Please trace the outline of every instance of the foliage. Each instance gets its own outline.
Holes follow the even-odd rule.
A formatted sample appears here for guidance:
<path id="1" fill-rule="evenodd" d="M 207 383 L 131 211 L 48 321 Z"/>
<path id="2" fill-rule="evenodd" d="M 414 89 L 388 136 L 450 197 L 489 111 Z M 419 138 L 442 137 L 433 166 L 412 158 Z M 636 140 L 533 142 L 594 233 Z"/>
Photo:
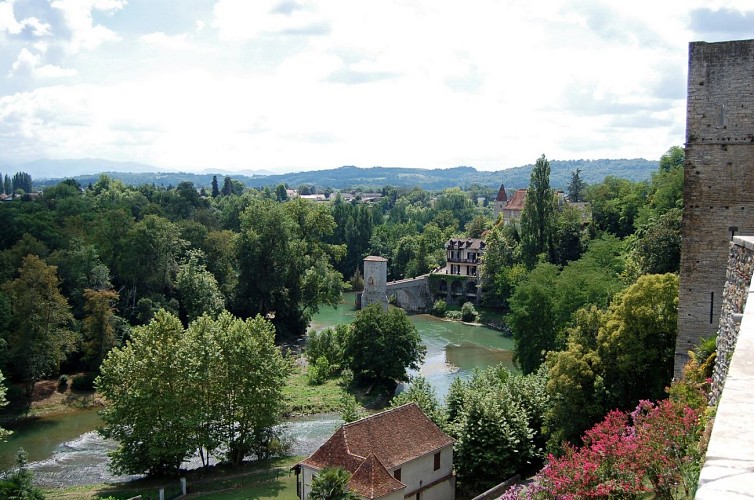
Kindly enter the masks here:
<path id="1" fill-rule="evenodd" d="M 683 167 L 685 160 L 685 152 L 683 148 L 679 146 L 671 146 L 661 157 L 659 163 L 659 172 L 665 172 Z"/>
<path id="2" fill-rule="evenodd" d="M 569 183 L 567 187 L 567 191 L 568 197 L 571 202 L 579 202 L 583 201 L 583 192 L 587 185 L 581 177 L 581 169 L 577 168 L 575 171 L 571 172 L 571 178 Z"/>
<path id="3" fill-rule="evenodd" d="M 410 321 L 404 311 L 393 307 L 385 313 L 380 304 L 373 304 L 357 312 L 345 344 L 345 354 L 349 366 L 356 376 L 366 379 L 381 381 L 404 381 L 408 378 L 407 369 L 418 369 L 426 351 L 416 328 Z"/>
<path id="4" fill-rule="evenodd" d="M 678 276 L 673 274 L 642 276 L 621 295 L 610 307 L 609 317 L 597 335 L 597 352 L 604 368 L 604 379 L 609 391 L 609 407 L 630 408 L 642 399 L 656 399 L 664 396 L 664 387 L 672 379 L 678 308 Z"/>
<path id="5" fill-rule="evenodd" d="M 672 208 L 657 218 L 650 219 L 646 225 L 637 230 L 636 235 L 635 253 L 641 272 L 645 274 L 658 274 L 678 272 L 680 266 L 681 244 L 681 226 L 682 210 L 678 208 Z"/>
<path id="6" fill-rule="evenodd" d="M 478 318 L 478 314 L 472 302 L 466 302 L 462 305 L 461 312 L 461 317 L 464 322 L 476 322 Z"/>
<path id="7" fill-rule="evenodd" d="M 254 200 L 245 210 L 241 218 L 242 230 L 237 248 L 237 258 L 239 265 L 239 276 L 235 299 L 235 312 L 242 317 L 260 315 L 271 318 L 279 334 L 302 334 L 312 314 L 316 313 L 321 305 L 335 305 L 339 301 L 343 278 L 330 264 L 329 257 L 339 258 L 343 252 L 343 247 L 326 244 L 323 239 L 333 231 L 335 221 L 327 208 L 301 199 L 297 199 L 284 203 L 279 203 L 269 200 Z"/>
<path id="8" fill-rule="evenodd" d="M 115 314 L 115 306 L 119 297 L 118 293 L 112 290 L 100 290 L 86 289 L 84 292 L 86 316 L 83 321 L 84 352 L 91 368 L 98 369 L 108 352 L 118 344 L 117 331 L 117 324 L 119 319 Z"/>
<path id="9" fill-rule="evenodd" d="M 655 403 L 643 400 L 631 414 L 615 411 L 610 412 L 604 420 L 586 433 L 583 447 L 579 449 L 567 446 L 564 456 L 558 459 L 550 455 L 547 465 L 537 477 L 537 481 L 549 496 L 577 496 L 622 497 L 641 495 L 650 492 L 657 498 L 672 498 L 676 490 L 686 498 L 693 496 L 701 456 L 697 446 L 701 430 L 700 421 L 701 409 L 679 405 L 670 400 L 665 400 Z"/>
<path id="10" fill-rule="evenodd" d="M 8 402 L 6 398 L 7 388 L 5 385 L 5 378 L 1 370 L 0 373 L 0 409 L 8 404 Z M 5 438 L 11 433 L 0 426 L 0 440 Z"/>
<path id="11" fill-rule="evenodd" d="M 191 386 L 185 382 L 189 376 L 187 363 L 178 356 L 184 336 L 183 328 L 178 318 L 160 310 L 148 325 L 133 329 L 131 340 L 121 348 L 112 350 L 101 366 L 101 373 L 96 383 L 98 391 L 110 402 L 101 412 L 104 427 L 100 431 L 103 436 L 120 442 L 118 448 L 110 453 L 112 470 L 117 473 L 141 473 L 158 474 L 177 471 L 178 467 L 194 451 L 190 439 L 193 431 L 192 424 L 187 415 L 187 410 L 191 408 Z"/>
<path id="12" fill-rule="evenodd" d="M 604 414 L 606 394 L 602 374 L 601 360 L 595 351 L 598 333 L 605 321 L 606 314 L 594 306 L 577 311 L 575 325 L 568 330 L 568 349 L 547 353 L 547 363 L 549 374 L 547 385 L 547 391 L 551 398 L 551 404 L 545 415 L 545 427 L 549 435 L 548 449 L 553 452 L 559 451 L 562 442 L 577 442 L 582 433 L 596 422 Z"/>
<path id="13" fill-rule="evenodd" d="M 312 363 L 309 364 L 307 370 L 307 376 L 311 384 L 316 385 L 320 385 L 326 381 L 330 377 L 333 372 L 332 368 L 326 357 L 321 356 Z"/>
<path id="14" fill-rule="evenodd" d="M 435 316 L 440 317 L 444 317 L 447 311 L 447 305 L 446 301 L 442 299 L 439 299 L 434 302 L 431 313 Z"/>
<path id="15" fill-rule="evenodd" d="M 187 322 L 191 322 L 204 314 L 215 316 L 224 309 L 225 302 L 217 281 L 212 273 L 208 271 L 202 261 L 204 254 L 199 250 L 189 250 L 186 262 L 180 265 L 176 277 L 175 286 L 181 298 L 181 307 L 184 312 Z"/>
<path id="16" fill-rule="evenodd" d="M 71 383 L 71 389 L 79 391 L 90 391 L 94 389 L 96 374 L 90 373 L 84 374 L 76 375 L 73 379 Z"/>
<path id="17" fill-rule="evenodd" d="M 519 284 L 510 302 L 511 309 L 506 321 L 513 334 L 513 338 L 515 342 L 514 360 L 525 375 L 534 372 L 542 362 L 547 351 L 556 348 L 557 321 L 555 300 L 552 293 L 558 274 L 556 266 L 544 263 L 537 266 L 529 275 L 526 280 Z"/>
<path id="18" fill-rule="evenodd" d="M 118 472 L 152 474 L 174 472 L 189 455 L 198 449 L 203 457 L 223 449 L 231 463 L 237 464 L 250 453 L 264 459 L 278 444 L 280 439 L 273 430 L 283 409 L 282 389 L 290 367 L 274 343 L 274 333 L 270 324 L 260 317 L 243 321 L 223 312 L 216 320 L 205 315 L 190 325 L 186 333 L 176 316 L 160 311 L 147 326 L 136 328 L 130 341 L 122 348 L 113 350 L 103 363 L 97 388 L 110 403 L 102 412 L 104 427 L 100 432 L 106 437 L 119 440 L 119 447 L 111 453 L 113 469 Z"/>
<path id="19" fill-rule="evenodd" d="M 425 378 L 421 377 L 417 377 L 412 379 L 405 390 L 393 398 L 390 403 L 390 407 L 394 408 L 411 402 L 416 403 L 426 416 L 430 418 L 439 428 L 445 428 L 446 424 L 446 416 L 438 400 L 435 392 L 433 388 Z"/>
<path id="20" fill-rule="evenodd" d="M 340 402 L 340 417 L 347 423 L 359 420 L 363 416 L 358 403 L 355 397 L 348 393 L 343 393 Z"/>
<path id="21" fill-rule="evenodd" d="M 550 174 L 550 165 L 543 154 L 537 161 L 532 172 L 524 208 L 521 214 L 520 224 L 521 232 L 522 257 L 529 267 L 533 267 L 539 255 L 543 253 L 549 258 L 553 255 L 554 247 L 553 235 L 554 231 L 553 227 L 555 204 L 554 192 L 550 186 L 549 180 Z"/>
<path id="22" fill-rule="evenodd" d="M 471 379 L 465 382 L 454 381 L 447 399 L 449 428 L 456 441 L 454 462 L 460 482 L 465 492 L 482 491 L 500 482 L 500 478 L 506 478 L 524 471 L 541 458 L 539 418 L 549 403 L 544 390 L 546 375 L 541 373 L 526 376 L 512 375 L 502 367 L 492 367 L 486 370 L 475 372 Z"/>
<path id="23" fill-rule="evenodd" d="M 10 500 L 44 500 L 44 496 L 41 490 L 33 485 L 33 474 L 28 468 L 28 463 L 27 454 L 23 448 L 20 448 L 17 453 L 16 466 L 12 472 L 0 480 L 0 497 Z"/>
<path id="24" fill-rule="evenodd" d="M 311 491 L 308 498 L 312 500 L 355 500 L 359 498 L 356 494 L 348 490 L 347 485 L 351 475 L 344 469 L 337 467 L 326 467 L 312 479 Z"/>
<path id="25" fill-rule="evenodd" d="M 325 378 L 340 371 L 344 366 L 344 357 L 345 343 L 348 336 L 349 325 L 339 324 L 331 328 L 326 328 L 320 331 L 310 330 L 306 338 L 306 344 L 304 350 L 304 355 L 309 364 L 320 364 L 320 359 L 325 361 L 328 368 Z"/>
<path id="26" fill-rule="evenodd" d="M 66 298 L 60 293 L 55 267 L 46 265 L 38 256 L 28 255 L 24 259 L 17 279 L 5 285 L 4 289 L 11 301 L 12 314 L 9 341 L 11 366 L 16 374 L 25 382 L 27 397 L 30 397 L 36 381 L 45 376 L 55 374 L 66 355 L 74 349 L 76 337 L 69 327 L 73 319 Z"/>

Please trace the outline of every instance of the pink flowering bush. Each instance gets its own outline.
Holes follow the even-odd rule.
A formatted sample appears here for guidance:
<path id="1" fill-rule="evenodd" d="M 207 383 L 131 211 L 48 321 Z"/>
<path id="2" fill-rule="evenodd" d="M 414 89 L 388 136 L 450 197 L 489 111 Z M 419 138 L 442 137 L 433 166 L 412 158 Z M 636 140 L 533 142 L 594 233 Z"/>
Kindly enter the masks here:
<path id="1" fill-rule="evenodd" d="M 549 456 L 547 464 L 528 486 L 514 488 L 503 496 L 506 500 L 552 498 L 564 499 L 591 498 L 635 498 L 646 494 L 656 498 L 672 498 L 675 492 L 688 497 L 692 495 L 698 474 L 701 455 L 698 446 L 701 430 L 701 408 L 695 408 L 670 400 L 664 400 L 657 403 L 642 400 L 632 413 L 613 411 L 585 434 L 583 447 L 577 448 L 566 444 L 564 456 L 559 457 Z"/>

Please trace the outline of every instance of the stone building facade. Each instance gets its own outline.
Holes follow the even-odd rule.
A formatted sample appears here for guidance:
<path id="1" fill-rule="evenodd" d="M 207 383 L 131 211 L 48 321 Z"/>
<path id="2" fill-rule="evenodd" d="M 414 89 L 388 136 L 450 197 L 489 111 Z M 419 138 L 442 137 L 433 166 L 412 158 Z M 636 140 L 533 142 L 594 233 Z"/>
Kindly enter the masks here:
<path id="1" fill-rule="evenodd" d="M 381 304 L 384 310 L 388 309 L 387 286 L 387 259 L 376 256 L 369 256 L 364 259 L 364 289 L 360 297 L 360 302 L 359 307 L 363 309 L 372 304 L 377 303 Z"/>
<path id="2" fill-rule="evenodd" d="M 716 43 L 694 42 L 690 43 L 688 87 L 686 145 L 686 160 L 684 168 L 684 212 L 682 224 L 682 253 L 681 258 L 678 325 L 679 329 L 675 355 L 675 376 L 680 376 L 690 350 L 703 338 L 715 334 L 718 329 L 730 240 L 737 234 L 754 235 L 754 162 L 754 39 Z"/>

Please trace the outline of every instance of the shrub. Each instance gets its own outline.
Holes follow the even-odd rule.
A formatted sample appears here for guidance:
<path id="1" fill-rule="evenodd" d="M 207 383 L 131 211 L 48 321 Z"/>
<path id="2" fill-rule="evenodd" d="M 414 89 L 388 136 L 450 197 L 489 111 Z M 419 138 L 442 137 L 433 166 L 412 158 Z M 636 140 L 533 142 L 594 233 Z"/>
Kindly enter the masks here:
<path id="1" fill-rule="evenodd" d="M 431 314 L 438 317 L 445 317 L 447 310 L 447 305 L 446 301 L 442 299 L 438 299 L 438 300 L 434 302 Z"/>
<path id="2" fill-rule="evenodd" d="M 60 391 L 64 391 L 68 387 L 69 379 L 68 375 L 64 374 L 60 376 L 58 382 L 58 388 Z"/>
<path id="3" fill-rule="evenodd" d="M 471 302 L 467 302 L 462 305 L 461 311 L 461 317 L 464 322 L 474 322 L 478 319 L 478 314 L 474 306 Z"/>
<path id="4" fill-rule="evenodd" d="M 547 465 L 540 473 L 536 482 L 550 495 L 557 498 L 566 497 L 599 496 L 603 497 L 641 495 L 652 492 L 656 498 L 673 498 L 675 493 L 682 493 L 684 498 L 692 498 L 702 456 L 698 447 L 701 430 L 700 420 L 701 409 L 681 405 L 669 399 L 656 403 L 641 401 L 635 411 L 629 414 L 617 411 L 610 412 L 605 419 L 585 433 L 584 446 L 579 449 L 566 444 L 564 456 L 557 458 L 550 456 Z"/>
<path id="5" fill-rule="evenodd" d="M 362 416 L 357 400 L 352 394 L 344 393 L 340 402 L 340 408 L 341 418 L 347 423 L 355 421 L 363 417 Z"/>
<path id="6" fill-rule="evenodd" d="M 445 314 L 445 318 L 452 320 L 461 320 L 462 318 L 462 313 L 459 311 L 447 311 Z"/>
<path id="7" fill-rule="evenodd" d="M 329 378 L 332 373 L 332 368 L 328 361 L 325 357 L 319 357 L 314 364 L 309 364 L 307 371 L 307 376 L 311 385 L 321 385 Z"/>
<path id="8" fill-rule="evenodd" d="M 92 373 L 88 373 L 75 376 L 71 384 L 71 389 L 79 391 L 89 391 L 94 390 L 94 382 L 97 374 Z"/>
<path id="9" fill-rule="evenodd" d="M 327 328 L 319 332 L 311 330 L 307 336 L 304 355 L 310 365 L 316 365 L 320 363 L 320 359 L 323 358 L 327 361 L 328 369 L 327 377 L 334 373 L 338 372 L 343 368 L 344 352 L 344 344 L 345 338 L 348 332 L 348 325 L 339 324 L 332 328 Z"/>

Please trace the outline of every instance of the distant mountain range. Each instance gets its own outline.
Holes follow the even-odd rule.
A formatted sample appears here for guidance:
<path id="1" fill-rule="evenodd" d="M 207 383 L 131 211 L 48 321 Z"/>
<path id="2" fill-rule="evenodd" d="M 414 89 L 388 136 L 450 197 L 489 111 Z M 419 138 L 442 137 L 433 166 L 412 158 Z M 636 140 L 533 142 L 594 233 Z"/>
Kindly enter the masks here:
<path id="1" fill-rule="evenodd" d="M 43 160 L 10 166 L 0 166 L 0 170 L 11 175 L 17 171 L 25 171 L 33 176 L 35 188 L 54 184 L 65 178 L 73 178 L 83 185 L 96 182 L 102 172 L 129 185 L 154 184 L 160 186 L 175 186 L 181 182 L 191 182 L 198 187 L 210 187 L 213 175 L 217 175 L 221 185 L 226 175 L 251 187 L 275 186 L 282 183 L 295 188 L 302 185 L 338 189 L 361 188 L 366 191 L 380 188 L 387 185 L 405 187 L 417 186 L 430 190 L 436 190 L 459 186 L 463 188 L 475 184 L 497 188 L 502 182 L 508 190 L 528 187 L 532 164 L 498 171 L 479 171 L 472 167 L 465 166 L 443 169 L 399 168 L 378 167 L 364 168 L 345 166 L 333 169 L 282 174 L 273 174 L 267 171 L 228 172 L 208 169 L 201 173 L 174 172 L 143 164 L 91 159 L 77 160 Z M 601 182 L 607 175 L 637 181 L 649 179 L 658 167 L 658 162 L 641 159 L 603 159 L 599 160 L 551 160 L 551 187 L 565 189 L 571 178 L 571 173 L 580 168 L 582 180 L 591 184 Z"/>

